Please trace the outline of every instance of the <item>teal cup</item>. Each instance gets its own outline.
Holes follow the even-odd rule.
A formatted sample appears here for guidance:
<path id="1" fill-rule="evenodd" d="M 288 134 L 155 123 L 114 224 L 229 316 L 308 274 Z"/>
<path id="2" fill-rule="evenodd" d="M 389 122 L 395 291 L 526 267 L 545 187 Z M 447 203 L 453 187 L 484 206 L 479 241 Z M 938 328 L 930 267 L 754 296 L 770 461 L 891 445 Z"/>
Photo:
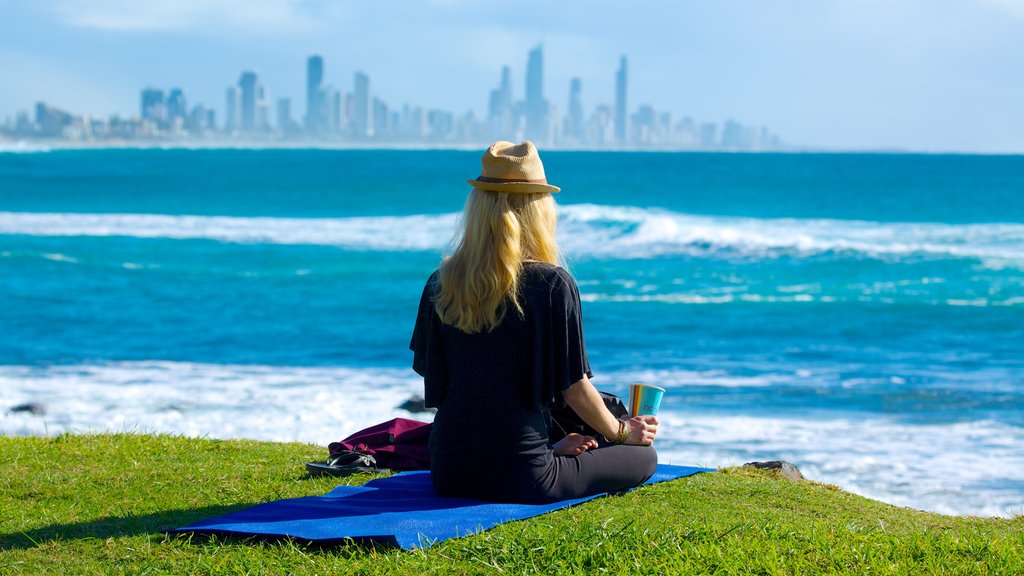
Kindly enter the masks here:
<path id="1" fill-rule="evenodd" d="M 666 389 L 660 387 L 638 383 L 630 385 L 630 416 L 648 415 L 653 416 L 657 414 Z"/>

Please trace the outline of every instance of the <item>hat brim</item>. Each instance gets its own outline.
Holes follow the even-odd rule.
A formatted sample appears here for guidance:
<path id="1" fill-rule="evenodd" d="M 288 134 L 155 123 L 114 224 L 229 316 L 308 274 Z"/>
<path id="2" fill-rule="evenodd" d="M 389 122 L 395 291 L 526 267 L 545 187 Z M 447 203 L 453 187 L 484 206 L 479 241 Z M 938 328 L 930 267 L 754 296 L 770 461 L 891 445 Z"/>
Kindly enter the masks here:
<path id="1" fill-rule="evenodd" d="M 512 193 L 530 194 L 539 193 L 553 193 L 561 191 L 559 187 L 546 184 L 521 182 L 509 182 L 499 183 L 483 182 L 476 180 L 467 180 L 467 183 L 477 189 L 489 191 Z"/>

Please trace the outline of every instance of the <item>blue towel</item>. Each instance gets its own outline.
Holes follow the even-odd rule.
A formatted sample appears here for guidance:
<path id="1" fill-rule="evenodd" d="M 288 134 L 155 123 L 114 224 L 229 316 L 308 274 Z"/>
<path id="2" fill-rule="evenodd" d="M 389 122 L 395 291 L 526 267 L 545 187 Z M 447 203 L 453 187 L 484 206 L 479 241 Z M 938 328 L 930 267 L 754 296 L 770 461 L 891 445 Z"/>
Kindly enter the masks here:
<path id="1" fill-rule="evenodd" d="M 505 522 L 523 519 L 584 502 L 605 494 L 538 505 L 494 503 L 471 499 L 438 497 L 433 490 L 428 471 L 402 473 L 370 481 L 363 486 L 339 486 L 324 496 L 312 496 L 265 503 L 240 511 L 204 520 L 169 532 L 244 535 L 274 537 L 291 537 L 323 544 L 337 543 L 349 539 L 362 542 L 372 541 L 408 549 L 427 547 L 449 538 L 465 536 L 486 530 Z M 672 480 L 712 469 L 659 464 L 655 473 L 645 484 Z"/>

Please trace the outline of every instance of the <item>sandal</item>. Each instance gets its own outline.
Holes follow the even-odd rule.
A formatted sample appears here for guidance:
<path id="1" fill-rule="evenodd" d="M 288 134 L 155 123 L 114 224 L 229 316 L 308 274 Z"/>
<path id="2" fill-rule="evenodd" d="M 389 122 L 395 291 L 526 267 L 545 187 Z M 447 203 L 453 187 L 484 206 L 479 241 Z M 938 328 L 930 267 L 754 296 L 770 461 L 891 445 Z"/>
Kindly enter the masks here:
<path id="1" fill-rule="evenodd" d="M 376 465 L 376 459 L 371 455 L 359 452 L 345 450 L 332 455 L 325 463 L 311 462 L 306 463 L 306 470 L 312 476 L 330 475 L 335 476 L 345 476 L 360 472 L 376 472 L 380 470 Z"/>

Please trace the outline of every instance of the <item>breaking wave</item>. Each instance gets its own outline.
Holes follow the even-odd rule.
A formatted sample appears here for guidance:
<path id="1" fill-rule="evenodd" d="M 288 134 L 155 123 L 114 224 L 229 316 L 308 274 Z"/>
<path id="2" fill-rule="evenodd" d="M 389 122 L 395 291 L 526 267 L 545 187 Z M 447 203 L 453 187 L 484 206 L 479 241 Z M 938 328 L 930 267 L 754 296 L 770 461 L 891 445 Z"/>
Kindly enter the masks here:
<path id="1" fill-rule="evenodd" d="M 929 223 L 902 223 L 825 219 L 772 219 L 691 215 L 657 209 L 582 204 L 562 206 L 559 235 L 564 250 L 573 258 L 648 258 L 670 255 L 745 258 L 811 257 L 826 254 L 839 254 L 856 258 L 898 259 L 909 256 L 932 258 L 977 259 L 998 266 L 1024 264 L 1024 224 L 1010 223 L 963 224 Z M 28 213 L 0 212 L 0 234 L 47 236 L 114 236 L 174 239 L 204 239 L 230 243 L 261 244 L 325 245 L 357 250 L 400 251 L 442 251 L 449 245 L 458 217 L 456 213 L 334 218 L 293 218 L 136 214 Z"/>

